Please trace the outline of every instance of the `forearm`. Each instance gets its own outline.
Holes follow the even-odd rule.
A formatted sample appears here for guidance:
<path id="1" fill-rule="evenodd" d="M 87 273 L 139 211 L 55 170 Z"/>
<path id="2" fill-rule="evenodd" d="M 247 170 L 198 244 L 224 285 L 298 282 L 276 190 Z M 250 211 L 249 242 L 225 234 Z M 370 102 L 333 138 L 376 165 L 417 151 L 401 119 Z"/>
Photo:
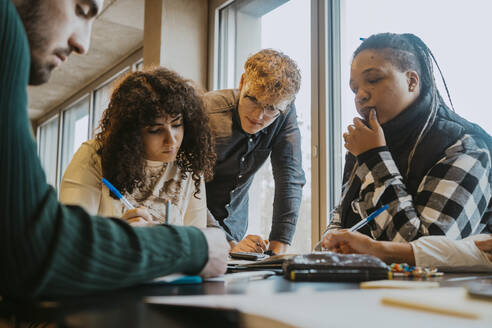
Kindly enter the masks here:
<path id="1" fill-rule="evenodd" d="M 277 182 L 276 178 L 276 184 L 273 208 L 272 227 L 269 239 L 272 240 L 276 240 L 288 244 L 290 244 L 294 235 L 299 214 L 302 197 L 302 185 L 291 182 Z"/>
<path id="2" fill-rule="evenodd" d="M 402 243 L 383 241 L 377 241 L 366 235 L 356 232 L 351 232 L 345 229 L 339 231 L 328 233 L 323 239 L 321 243 L 321 250 L 328 250 L 348 254 L 367 254 L 375 256 L 388 263 L 392 263 L 394 262 L 401 263 L 403 262 L 414 265 L 415 261 L 412 246 L 408 243 Z"/>
<path id="3" fill-rule="evenodd" d="M 3 220 L 2 240 L 11 240 L 10 245 L 0 252 L 3 265 L 2 282 L 0 286 L 1 295 L 20 298 L 36 296 L 55 296 L 85 294 L 99 290 L 109 290 L 133 285 L 167 274 L 180 272 L 193 274 L 200 272 L 207 260 L 208 245 L 203 235 L 197 228 L 166 226 L 158 226 L 150 228 L 133 228 L 120 220 L 92 217 L 77 207 L 67 207 L 57 204 L 55 191 L 38 207 L 37 216 L 32 218 L 15 216 L 18 231 L 10 231 L 7 239 L 7 226 L 11 220 Z"/>
<path id="4" fill-rule="evenodd" d="M 391 242 L 383 241 L 374 241 L 373 247 L 369 249 L 370 254 L 375 256 L 387 263 L 407 263 L 410 265 L 415 265 L 415 259 L 412 246 L 408 243 Z"/>
<path id="5" fill-rule="evenodd" d="M 275 139 L 272 149 L 271 159 L 274 181 L 275 179 L 275 191 L 273 209 L 272 228 L 269 239 L 279 241 L 285 243 L 290 244 L 294 235 L 302 199 L 302 189 L 306 181 L 302 165 L 301 138 L 297 123 L 297 119 L 294 104 L 289 112 L 284 126 L 279 134 Z"/>

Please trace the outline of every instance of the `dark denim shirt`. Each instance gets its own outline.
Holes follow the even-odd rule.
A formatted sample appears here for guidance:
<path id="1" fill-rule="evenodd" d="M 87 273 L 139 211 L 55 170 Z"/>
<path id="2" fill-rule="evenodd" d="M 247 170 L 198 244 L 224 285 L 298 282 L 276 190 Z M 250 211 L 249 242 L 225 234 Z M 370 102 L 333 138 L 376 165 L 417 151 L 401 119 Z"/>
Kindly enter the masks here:
<path id="1" fill-rule="evenodd" d="M 301 140 L 294 103 L 290 104 L 286 114 L 281 114 L 272 124 L 253 135 L 247 133 L 242 130 L 237 107 L 239 99 L 239 91 L 230 89 L 209 92 L 204 96 L 205 106 L 209 116 L 211 128 L 216 138 L 216 147 L 217 159 L 213 180 L 206 184 L 207 200 L 208 208 L 220 225 L 224 229 L 229 240 L 239 241 L 243 238 L 248 226 L 248 192 L 255 174 L 270 155 L 275 183 L 275 192 L 273 208 L 272 229 L 268 239 L 290 244 L 294 235 L 302 196 L 302 188 L 305 183 L 305 177 L 302 167 Z"/>

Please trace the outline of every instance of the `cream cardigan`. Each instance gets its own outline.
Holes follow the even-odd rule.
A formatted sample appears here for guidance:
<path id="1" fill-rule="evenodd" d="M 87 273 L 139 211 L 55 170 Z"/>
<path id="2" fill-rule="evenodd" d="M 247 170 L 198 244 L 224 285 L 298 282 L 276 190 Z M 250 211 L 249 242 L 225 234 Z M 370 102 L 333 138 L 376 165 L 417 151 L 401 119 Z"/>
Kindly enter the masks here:
<path id="1" fill-rule="evenodd" d="M 175 162 L 165 164 L 161 162 L 146 161 L 145 171 L 147 173 L 144 190 L 135 190 L 131 195 L 127 194 L 123 195 L 136 207 L 143 206 L 149 209 L 155 223 L 165 223 L 157 217 L 165 217 L 165 203 L 167 199 L 171 200 L 170 219 L 168 223 L 178 225 L 192 225 L 198 227 L 206 227 L 207 219 L 207 212 L 205 186 L 203 178 L 200 187 L 199 200 L 194 195 L 195 189 L 194 182 L 188 172 L 185 179 L 181 179 L 181 172 Z M 126 210 L 120 201 L 111 197 L 107 188 L 101 181 L 102 177 L 101 159 L 97 152 L 97 141 L 93 139 L 82 144 L 76 153 L 64 173 L 60 187 L 59 199 L 63 203 L 69 205 L 79 205 L 92 215 L 97 215 L 120 218 Z"/>

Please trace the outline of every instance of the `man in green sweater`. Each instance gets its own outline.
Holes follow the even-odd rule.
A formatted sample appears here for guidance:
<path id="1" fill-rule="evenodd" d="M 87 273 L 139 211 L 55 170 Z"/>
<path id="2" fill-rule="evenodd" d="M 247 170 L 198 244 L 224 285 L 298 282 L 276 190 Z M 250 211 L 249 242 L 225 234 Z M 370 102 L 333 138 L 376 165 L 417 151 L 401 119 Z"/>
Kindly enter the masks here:
<path id="1" fill-rule="evenodd" d="M 31 133 L 27 113 L 27 84 L 44 84 L 49 78 L 52 70 L 62 64 L 72 52 L 83 54 L 88 50 L 92 24 L 101 8 L 103 0 L 0 0 L 0 180 L 2 184 L 0 191 L 0 296 L 21 299 L 43 296 L 75 295 L 124 287 L 147 281 L 160 276 L 178 272 L 207 275 L 218 275 L 224 272 L 229 248 L 224 235 L 219 229 L 203 229 L 165 225 L 153 227 L 133 228 L 121 220 L 90 216 L 79 207 L 62 205 L 58 202 L 56 191 L 48 184 L 36 153 L 36 145 Z"/>

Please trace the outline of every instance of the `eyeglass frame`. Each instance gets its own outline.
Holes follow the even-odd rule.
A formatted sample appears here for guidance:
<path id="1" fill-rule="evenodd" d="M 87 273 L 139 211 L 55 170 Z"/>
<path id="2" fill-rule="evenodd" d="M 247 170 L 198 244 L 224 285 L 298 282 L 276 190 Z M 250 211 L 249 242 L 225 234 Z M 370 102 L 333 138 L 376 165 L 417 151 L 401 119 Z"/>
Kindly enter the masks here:
<path id="1" fill-rule="evenodd" d="M 282 110 L 279 109 L 272 105 L 262 105 L 254 96 L 250 96 L 250 95 L 245 94 L 241 97 L 246 98 L 257 106 L 261 107 L 263 115 L 269 119 L 273 119 L 285 113 L 286 109 Z M 269 111 L 268 107 L 273 107 L 276 111 L 274 115 L 270 115 L 268 112 Z"/>

